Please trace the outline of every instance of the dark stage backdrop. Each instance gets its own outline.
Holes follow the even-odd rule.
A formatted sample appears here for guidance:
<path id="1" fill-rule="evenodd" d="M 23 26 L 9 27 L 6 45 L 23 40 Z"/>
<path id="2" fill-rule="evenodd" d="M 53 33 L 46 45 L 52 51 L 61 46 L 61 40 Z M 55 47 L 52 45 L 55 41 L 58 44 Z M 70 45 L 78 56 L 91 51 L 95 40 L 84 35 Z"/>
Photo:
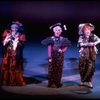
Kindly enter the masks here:
<path id="1" fill-rule="evenodd" d="M 40 41 L 48 36 L 50 36 L 52 35 L 52 31 L 49 30 L 49 26 L 58 22 L 60 22 L 66 24 L 68 30 L 61 35 L 68 37 L 72 42 L 77 42 L 78 36 L 78 25 L 81 23 L 89 22 L 95 25 L 95 28 L 94 33 L 96 33 L 99 37 L 100 35 L 100 14 L 100 2 L 98 1 L 30 1 L 26 0 L 28 1 L 1 1 L 0 4 L 0 40 L 1 40 L 1 36 L 4 30 L 4 29 L 8 28 L 10 23 L 15 20 L 18 20 L 23 23 L 25 30 L 26 35 L 27 37 L 27 41 L 31 41 L 35 43 L 40 43 Z M 0 42 L 1 44 L 1 41 Z"/>

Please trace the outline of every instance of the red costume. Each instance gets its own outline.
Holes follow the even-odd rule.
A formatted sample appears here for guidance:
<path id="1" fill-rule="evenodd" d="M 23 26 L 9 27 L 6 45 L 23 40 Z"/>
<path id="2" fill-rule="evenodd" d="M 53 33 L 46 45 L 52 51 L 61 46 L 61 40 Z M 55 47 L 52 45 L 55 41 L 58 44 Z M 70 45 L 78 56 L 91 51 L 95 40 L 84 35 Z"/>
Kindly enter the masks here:
<path id="1" fill-rule="evenodd" d="M 11 30 L 7 30 L 9 29 L 5 30 L 2 36 L 3 38 L 2 42 L 4 46 L 4 53 L 2 62 L 1 67 L 1 85 L 8 85 L 13 86 L 18 85 L 20 86 L 25 85 L 25 81 L 24 80 L 22 71 L 23 65 L 23 51 L 24 43 L 26 40 L 25 35 L 22 31 L 22 34 L 21 31 L 17 30 L 13 35 L 13 31 Z M 17 23 L 19 22 L 15 23 L 17 22 L 13 23 L 12 25 L 16 25 L 13 27 L 17 28 L 22 27 Z"/>

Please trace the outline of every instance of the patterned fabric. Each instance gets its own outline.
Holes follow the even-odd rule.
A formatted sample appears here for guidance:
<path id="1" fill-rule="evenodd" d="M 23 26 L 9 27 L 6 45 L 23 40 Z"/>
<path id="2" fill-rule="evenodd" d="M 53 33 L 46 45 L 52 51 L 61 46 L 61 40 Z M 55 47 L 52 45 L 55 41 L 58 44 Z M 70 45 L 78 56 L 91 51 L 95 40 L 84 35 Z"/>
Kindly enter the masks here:
<path id="1" fill-rule="evenodd" d="M 23 34 L 19 36 L 19 42 L 17 46 L 16 50 L 13 50 L 13 44 L 12 46 L 10 42 L 5 45 L 4 48 L 4 53 L 1 65 L 1 85 L 8 85 L 13 86 L 17 85 L 21 86 L 26 84 L 25 83 L 23 77 L 22 71 L 23 67 L 23 53 L 22 55 L 23 48 L 23 44 L 25 41 L 25 37 L 23 35 Z M 5 39 L 7 34 L 8 34 L 10 33 L 6 33 L 9 31 L 5 31 L 3 35 L 4 38 L 2 39 Z"/>
<path id="2" fill-rule="evenodd" d="M 89 39 L 90 40 L 87 40 L 83 37 L 85 36 L 80 36 L 78 42 L 79 46 L 81 49 L 80 48 L 79 55 L 79 68 L 81 80 L 83 82 L 88 82 L 92 80 L 92 76 L 93 76 L 95 71 L 95 67 L 96 53 L 96 48 L 95 50 L 96 46 L 82 46 L 81 48 L 80 44 L 81 43 L 91 42 L 95 42 L 99 40 L 99 38 L 94 34 L 92 34 Z"/>
<path id="3" fill-rule="evenodd" d="M 91 38 L 87 41 L 93 42 L 95 42 L 99 40 L 100 39 L 97 35 L 93 34 L 89 37 Z M 78 47 L 80 47 L 80 43 L 86 43 L 87 42 L 85 39 L 84 35 L 80 35 L 79 39 L 78 40 Z M 97 55 L 98 48 L 97 50 L 96 46 L 94 46 L 94 50 Z M 82 52 L 81 51 L 81 53 L 82 53 Z M 83 51 L 83 53 L 84 53 L 84 52 Z"/>
<path id="4" fill-rule="evenodd" d="M 79 69 L 82 83 L 83 82 L 87 82 L 91 81 L 93 74 L 94 76 L 95 67 L 96 53 L 94 52 L 92 47 L 90 48 L 85 48 L 84 51 L 84 57 L 81 53 L 79 56 Z"/>
<path id="5" fill-rule="evenodd" d="M 48 87 L 53 87 L 54 84 L 56 88 L 62 87 L 61 86 L 61 81 L 62 73 L 64 58 L 64 53 L 62 53 L 58 52 L 59 49 L 63 49 L 65 47 L 69 47 L 71 44 L 71 42 L 66 38 L 59 36 L 61 37 L 50 36 L 52 37 L 49 37 L 45 39 L 41 42 L 43 45 L 51 45 L 52 51 L 51 49 L 51 54 L 52 62 L 49 62 L 48 69 Z"/>
<path id="6" fill-rule="evenodd" d="M 71 42 L 67 39 L 69 38 L 60 37 L 62 36 L 58 37 L 52 36 L 50 37 L 49 37 L 45 39 L 41 42 L 43 45 L 56 44 L 60 47 L 62 47 L 62 48 L 66 46 L 67 46 L 67 47 L 71 45 Z"/>
<path id="7" fill-rule="evenodd" d="M 60 87 L 61 85 L 60 81 L 61 83 L 62 71 L 63 67 L 64 57 L 63 53 L 59 53 L 56 51 L 55 50 L 52 54 L 52 58 L 54 58 L 52 60 L 54 61 L 50 62 L 49 61 L 48 74 L 48 81 L 49 79 L 48 84 L 49 88 L 50 87 L 54 84 L 56 87 Z"/>

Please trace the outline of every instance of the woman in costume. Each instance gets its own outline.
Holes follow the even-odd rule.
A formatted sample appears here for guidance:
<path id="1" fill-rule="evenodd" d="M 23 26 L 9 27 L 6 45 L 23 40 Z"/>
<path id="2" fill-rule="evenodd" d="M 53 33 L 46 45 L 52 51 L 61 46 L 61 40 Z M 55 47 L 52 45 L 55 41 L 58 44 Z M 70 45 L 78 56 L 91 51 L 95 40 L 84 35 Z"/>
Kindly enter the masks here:
<path id="1" fill-rule="evenodd" d="M 79 52 L 79 68 L 81 80 L 80 86 L 83 86 L 84 84 L 84 82 L 88 82 L 88 87 L 93 88 L 92 82 L 92 78 L 94 74 L 95 68 L 95 63 L 97 51 L 96 45 L 99 43 L 100 43 L 100 38 L 96 35 L 93 33 L 92 32 L 94 29 L 94 25 L 93 25 L 90 23 L 81 23 L 83 24 L 79 24 L 79 34 L 78 45 L 80 49 Z"/>
<path id="2" fill-rule="evenodd" d="M 67 30 L 66 26 L 61 24 L 62 23 L 57 23 L 53 25 L 49 28 L 52 30 L 54 34 L 53 36 L 48 37 L 41 42 L 43 45 L 47 45 L 48 47 L 48 63 L 49 61 L 48 70 L 48 87 L 54 88 L 58 88 L 62 86 L 61 81 L 63 67 L 64 59 L 64 53 L 70 45 L 72 43 L 68 40 L 69 39 L 62 36 L 61 35 L 63 31 L 63 30 Z"/>
<path id="3" fill-rule="evenodd" d="M 13 21 L 11 25 L 11 28 L 9 29 L 4 30 L 4 32 L 2 36 L 3 40 L 2 41 L 4 48 L 4 52 L 3 59 L 1 65 L 1 85 L 5 85 L 14 86 L 19 85 L 17 86 L 22 86 L 26 84 L 23 77 L 23 52 L 24 44 L 26 40 L 26 38 L 24 32 L 23 26 L 20 22 L 16 21 Z"/>

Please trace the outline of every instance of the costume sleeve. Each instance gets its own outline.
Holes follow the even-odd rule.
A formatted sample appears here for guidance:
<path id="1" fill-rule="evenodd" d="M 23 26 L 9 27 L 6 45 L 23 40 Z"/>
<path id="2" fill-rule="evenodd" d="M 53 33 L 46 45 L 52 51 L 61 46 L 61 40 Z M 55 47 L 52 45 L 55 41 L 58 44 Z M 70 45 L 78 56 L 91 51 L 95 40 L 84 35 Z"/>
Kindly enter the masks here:
<path id="1" fill-rule="evenodd" d="M 95 45 L 99 44 L 100 42 L 100 38 L 96 35 L 94 33 L 94 39 Z"/>
<path id="2" fill-rule="evenodd" d="M 71 41 L 67 38 L 63 38 L 62 43 L 62 47 L 69 47 L 71 45 Z"/>
<path id="3" fill-rule="evenodd" d="M 47 38 L 41 41 L 41 44 L 46 45 L 53 44 L 53 39 L 51 37 L 47 37 Z"/>
<path id="4" fill-rule="evenodd" d="M 2 42 L 3 44 L 5 37 L 6 39 L 7 34 L 10 33 L 10 30 L 6 29 L 6 31 L 5 29 L 2 35 Z"/>
<path id="5" fill-rule="evenodd" d="M 23 46 L 26 41 L 26 37 L 24 33 L 20 35 L 19 38 L 18 46 Z"/>
<path id="6" fill-rule="evenodd" d="M 94 33 L 94 41 L 96 41 L 100 40 L 100 38 L 96 35 Z"/>
<path id="7" fill-rule="evenodd" d="M 82 43 L 83 41 L 83 37 L 81 35 L 78 40 L 78 43 Z"/>
<path id="8" fill-rule="evenodd" d="M 22 34 L 21 36 L 20 34 L 19 41 L 25 42 L 26 41 L 26 37 L 25 34 Z"/>
<path id="9" fill-rule="evenodd" d="M 83 43 L 83 36 L 80 35 L 78 41 L 77 46 L 80 47 L 80 43 Z"/>
<path id="10" fill-rule="evenodd" d="M 6 31 L 5 29 L 2 35 L 2 41 L 3 45 L 7 45 L 11 39 L 10 40 L 11 35 L 10 34 L 10 30 L 6 29 Z"/>

